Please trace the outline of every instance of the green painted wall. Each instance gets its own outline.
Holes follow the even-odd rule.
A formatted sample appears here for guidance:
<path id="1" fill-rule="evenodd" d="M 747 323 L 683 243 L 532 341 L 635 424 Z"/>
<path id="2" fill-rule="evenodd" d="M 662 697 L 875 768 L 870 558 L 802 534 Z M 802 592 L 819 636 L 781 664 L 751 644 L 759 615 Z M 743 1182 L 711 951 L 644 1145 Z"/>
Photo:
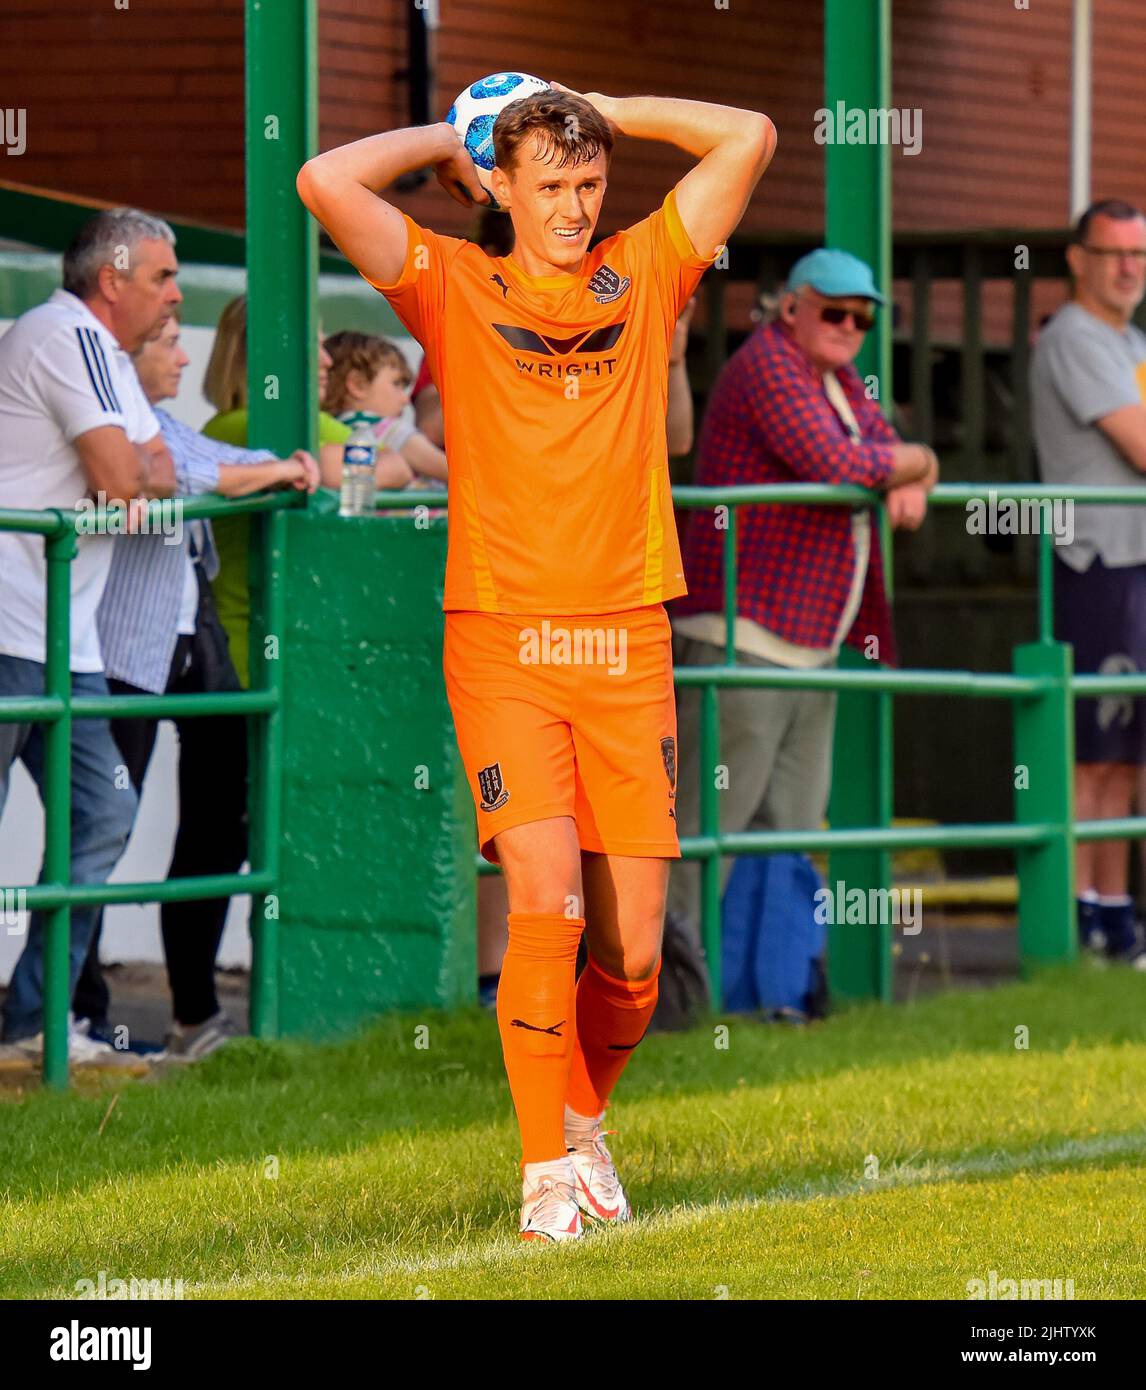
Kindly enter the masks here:
<path id="1" fill-rule="evenodd" d="M 412 517 L 339 518 L 333 494 L 319 493 L 309 513 L 290 513 L 286 554 L 285 714 L 280 957 L 282 1033 L 332 1036 L 390 1008 L 447 1007 L 473 1001 L 476 984 L 476 885 L 474 811 L 457 753 L 441 667 L 443 620 L 441 608 L 446 542 L 445 518 L 418 529 Z"/>

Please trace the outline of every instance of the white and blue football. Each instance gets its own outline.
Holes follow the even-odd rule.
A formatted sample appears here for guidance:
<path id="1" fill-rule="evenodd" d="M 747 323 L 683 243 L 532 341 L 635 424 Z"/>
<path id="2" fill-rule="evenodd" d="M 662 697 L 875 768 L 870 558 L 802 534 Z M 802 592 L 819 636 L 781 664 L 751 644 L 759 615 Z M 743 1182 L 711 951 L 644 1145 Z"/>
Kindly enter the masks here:
<path id="1" fill-rule="evenodd" d="M 446 121 L 454 127 L 473 161 L 481 184 L 493 200 L 490 175 L 495 163 L 492 133 L 496 118 L 505 107 L 517 100 L 551 88 L 549 83 L 531 75 L 515 72 L 500 72 L 485 77 L 469 86 L 459 94 L 446 116 Z"/>

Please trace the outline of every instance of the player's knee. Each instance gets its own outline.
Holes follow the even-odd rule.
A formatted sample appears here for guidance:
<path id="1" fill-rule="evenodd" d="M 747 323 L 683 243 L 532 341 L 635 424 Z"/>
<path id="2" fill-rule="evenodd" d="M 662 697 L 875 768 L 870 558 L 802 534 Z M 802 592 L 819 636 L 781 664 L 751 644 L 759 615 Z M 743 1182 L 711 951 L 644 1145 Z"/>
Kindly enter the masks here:
<path id="1" fill-rule="evenodd" d="M 593 959 L 601 970 L 616 979 L 637 982 L 652 978 L 657 973 L 660 957 L 659 945 L 645 947 L 639 946 L 597 949 L 592 950 Z"/>

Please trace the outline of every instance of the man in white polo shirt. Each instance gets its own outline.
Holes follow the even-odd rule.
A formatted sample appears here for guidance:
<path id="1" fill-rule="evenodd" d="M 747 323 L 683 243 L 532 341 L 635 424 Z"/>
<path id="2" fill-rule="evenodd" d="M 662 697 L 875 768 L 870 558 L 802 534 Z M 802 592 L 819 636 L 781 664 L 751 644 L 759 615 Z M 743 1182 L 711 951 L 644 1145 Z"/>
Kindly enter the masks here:
<path id="1" fill-rule="evenodd" d="M 80 229 L 63 259 L 63 288 L 18 319 L 0 340 L 0 509 L 74 508 L 86 496 L 108 505 L 143 497 L 169 497 L 174 489 L 173 465 L 155 417 L 139 385 L 129 354 L 160 330 L 180 300 L 172 231 L 165 223 L 129 208 L 100 212 Z M 72 837 L 71 879 L 79 885 L 105 882 L 128 843 L 137 795 L 117 772 L 120 761 L 106 721 L 77 719 L 73 723 L 71 823 Z M 44 540 L 39 536 L 0 531 L 0 698 L 37 696 L 44 692 L 46 619 Z M 110 565 L 113 535 L 82 535 L 71 568 L 71 670 L 74 695 L 107 694 L 95 617 Z M 4 1040 L 35 1056 L 42 1050 L 43 922 L 34 912 L 24 950 L 14 970 L 4 1008 Z M 0 723 L 0 808 L 2 812 L 12 762 L 19 756 L 43 793 L 43 725 Z M 70 963 L 72 988 L 82 965 L 95 915 L 93 908 L 74 908 L 71 917 Z M 95 1060 L 111 1050 L 73 1030 L 69 1050 L 73 1060 Z"/>

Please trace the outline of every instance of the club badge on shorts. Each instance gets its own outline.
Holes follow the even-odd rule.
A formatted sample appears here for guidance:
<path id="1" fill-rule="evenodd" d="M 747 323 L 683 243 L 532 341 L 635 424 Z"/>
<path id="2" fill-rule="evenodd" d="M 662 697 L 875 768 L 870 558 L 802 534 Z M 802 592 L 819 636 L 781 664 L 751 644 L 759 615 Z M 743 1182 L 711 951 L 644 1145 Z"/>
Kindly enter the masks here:
<path id="1" fill-rule="evenodd" d="M 676 785 L 676 747 L 675 738 L 671 736 L 665 736 L 660 739 L 660 747 L 666 775 L 668 779 L 670 790 L 675 793 Z"/>
<path id="2" fill-rule="evenodd" d="M 508 802 L 510 793 L 505 789 L 500 762 L 496 762 L 479 770 L 477 774 L 478 787 L 481 796 L 480 809 L 487 813 L 495 811 Z"/>
<path id="3" fill-rule="evenodd" d="M 671 804 L 675 799 L 676 793 L 676 742 L 674 736 L 665 736 L 660 739 L 660 748 L 664 767 L 669 785 L 669 800 Z M 670 804 L 668 814 L 671 819 L 676 820 L 675 808 Z"/>

